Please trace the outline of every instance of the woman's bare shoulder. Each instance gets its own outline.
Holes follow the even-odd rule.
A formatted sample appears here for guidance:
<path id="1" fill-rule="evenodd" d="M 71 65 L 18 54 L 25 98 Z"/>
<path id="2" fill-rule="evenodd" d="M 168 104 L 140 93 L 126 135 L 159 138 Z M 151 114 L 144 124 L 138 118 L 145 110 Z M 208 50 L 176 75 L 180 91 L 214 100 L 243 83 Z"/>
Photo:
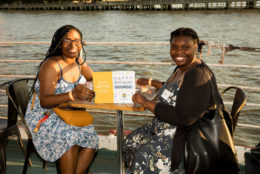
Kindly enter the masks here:
<path id="1" fill-rule="evenodd" d="M 58 63 L 60 59 L 58 56 L 53 56 L 55 57 L 51 57 L 45 60 L 41 66 L 40 68 L 40 72 L 53 71 L 53 70 L 57 72 L 59 72 L 59 70 L 60 68 Z"/>

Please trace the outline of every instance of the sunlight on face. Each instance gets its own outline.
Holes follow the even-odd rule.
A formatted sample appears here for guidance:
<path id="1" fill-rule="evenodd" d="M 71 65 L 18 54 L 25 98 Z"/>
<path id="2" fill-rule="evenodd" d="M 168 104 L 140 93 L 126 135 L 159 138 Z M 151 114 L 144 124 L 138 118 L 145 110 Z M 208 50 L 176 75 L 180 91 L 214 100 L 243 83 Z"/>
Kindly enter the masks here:
<path id="1" fill-rule="evenodd" d="M 81 38 L 80 33 L 73 29 L 72 28 L 62 40 L 62 44 L 61 45 L 63 56 L 64 56 L 68 58 L 74 58 L 78 57 L 80 52 L 82 48 L 81 42 L 82 42 Z"/>
<path id="2" fill-rule="evenodd" d="M 192 38 L 185 36 L 178 36 L 174 38 L 173 39 L 171 43 L 170 51 L 170 55 L 171 55 L 173 61 L 179 66 L 186 66 L 190 64 L 196 56 L 197 45 L 197 41 L 192 39 Z"/>

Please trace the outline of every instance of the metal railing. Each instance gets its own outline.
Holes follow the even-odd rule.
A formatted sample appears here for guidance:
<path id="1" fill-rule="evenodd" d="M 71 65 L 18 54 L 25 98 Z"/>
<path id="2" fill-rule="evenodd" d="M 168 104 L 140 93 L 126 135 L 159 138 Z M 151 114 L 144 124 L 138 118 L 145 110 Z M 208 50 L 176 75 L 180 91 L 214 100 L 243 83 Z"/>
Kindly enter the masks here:
<path id="1" fill-rule="evenodd" d="M 169 42 L 83 42 L 84 45 L 169 45 Z M 164 66 L 174 65 L 174 63 L 172 62 L 132 62 L 110 61 L 87 61 L 87 63 L 92 64 L 116 64 L 137 65 L 166 65 Z M 208 63 L 209 66 L 223 67 L 244 68 L 256 69 L 260 69 L 260 65 L 246 65 L 224 64 L 210 64 Z M 12 59 L 0 59 L 0 63 L 7 63 L 5 62 L 11 63 L 9 62 L 15 63 L 19 62 L 20 63 L 39 63 L 43 60 L 31 60 L 27 59 L 22 60 Z M 14 45 L 35 44 L 50 44 L 50 42 L 0 42 L 0 46 L 3 45 Z M 32 75 L 16 75 L 10 74 L 8 75 L 4 74 L 0 74 L 0 79 L 1 77 L 12 78 L 33 78 L 36 76 Z M 234 85 L 243 89 L 255 91 L 260 91 L 260 87 L 244 86 L 242 86 Z M 134 113 L 126 113 L 123 115 L 136 115 L 142 117 L 152 117 L 155 115 L 144 113 L 146 114 Z M 244 124 L 238 123 L 238 126 L 244 127 L 255 128 L 259 129 L 260 127 L 260 126 L 256 125 Z M 96 110 L 88 110 L 89 112 L 100 113 L 115 114 L 115 112 L 104 111 Z M 260 103 L 246 103 L 246 106 L 249 106 L 260 107 Z M 218 84 L 219 87 L 223 87 L 233 86 L 232 84 Z M 212 48 L 221 48 L 225 45 L 217 44 L 219 45 Z M 0 108 L 5 108 L 8 106 L 6 105 L 0 105 Z M 225 104 L 230 105 L 232 105 L 232 102 L 225 102 Z M 6 91 L 0 89 L 0 93 L 4 93 Z M 259 52 L 258 49 L 257 52 Z"/>

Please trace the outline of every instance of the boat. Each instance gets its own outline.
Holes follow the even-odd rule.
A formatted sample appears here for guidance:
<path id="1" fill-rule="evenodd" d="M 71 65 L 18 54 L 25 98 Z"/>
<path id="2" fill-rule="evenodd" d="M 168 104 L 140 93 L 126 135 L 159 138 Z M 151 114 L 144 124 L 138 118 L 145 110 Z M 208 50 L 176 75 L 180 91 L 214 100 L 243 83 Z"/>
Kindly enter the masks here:
<path id="1" fill-rule="evenodd" d="M 119 172 L 119 166 L 117 158 L 117 138 L 115 130 L 111 130 L 103 134 L 99 134 L 99 140 L 100 144 L 98 152 L 94 160 L 89 169 L 90 173 L 102 174 L 106 174 L 110 173 L 114 174 Z M 18 142 L 11 138 L 7 146 L 7 174 L 12 173 L 20 173 L 22 170 L 24 157 L 17 143 Z M 32 167 L 29 167 L 27 173 L 56 173 L 55 163 L 48 163 L 46 169 L 42 169 L 42 162 L 35 156 L 31 156 L 32 163 Z M 245 161 L 244 154 L 249 152 L 255 147 L 235 145 L 237 153 L 238 159 L 240 167 L 240 174 L 246 173 Z M 88 63 L 111 64 L 136 64 L 145 65 L 143 64 L 154 65 L 158 64 L 165 65 L 171 65 L 171 62 L 127 62 L 105 61 L 88 61 Z M 41 60 L 0 60 L 0 62 L 16 62 L 20 63 L 29 62 L 34 62 L 38 63 Z M 7 78 L 14 78 L 35 77 L 31 75 L 0 75 L 0 77 Z M 21 123 L 19 128 L 23 139 L 25 143 L 27 138 L 24 127 Z M 260 129 L 260 126 L 238 123 L 238 126 L 250 127 L 254 129 Z M 251 65 L 239 65 L 238 67 L 256 68 L 260 68 L 260 66 L 256 65 L 255 66 Z M 242 88 L 253 90 L 260 90 L 258 87 L 242 86 Z M 254 103 L 247 103 L 248 106 L 253 106 L 259 108 L 260 104 Z M 146 117 L 153 116 L 146 113 L 138 116 Z M 94 44 L 114 44 L 116 43 L 91 43 Z M 224 48 L 220 45 L 215 45 L 215 48 Z M 225 87 L 228 85 L 226 84 L 220 84 L 220 86 Z M 117 44 L 130 44 L 128 43 L 118 42 Z M 222 65 L 216 64 L 210 64 L 213 66 L 220 66 Z M 160 43 L 155 43 L 157 44 L 167 44 L 164 42 Z M 144 44 L 154 44 L 154 43 L 141 43 Z M 92 111 L 90 112 L 101 112 L 99 111 Z M 140 44 L 138 43 L 129 43 L 132 44 Z M 1 105 L 2 108 L 7 106 Z M 221 57 L 222 62 L 224 57 Z M 129 131 L 124 133 L 126 134 L 130 132 Z M 233 64 L 229 66 L 234 66 Z M 230 102 L 226 104 L 231 104 Z"/>

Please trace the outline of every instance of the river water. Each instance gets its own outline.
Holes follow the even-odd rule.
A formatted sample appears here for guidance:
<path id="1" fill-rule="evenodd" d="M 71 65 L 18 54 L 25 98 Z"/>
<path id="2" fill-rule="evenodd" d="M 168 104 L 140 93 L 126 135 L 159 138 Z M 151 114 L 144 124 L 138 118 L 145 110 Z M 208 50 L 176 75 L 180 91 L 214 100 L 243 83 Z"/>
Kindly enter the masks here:
<path id="1" fill-rule="evenodd" d="M 165 42 L 169 41 L 170 32 L 179 27 L 189 27 L 195 29 L 202 40 L 213 41 L 222 44 L 232 44 L 237 46 L 260 47 L 260 14 L 259 10 L 219 10 L 201 11 L 198 10 L 194 11 L 0 11 L 0 42 L 50 42 L 55 31 L 60 27 L 66 24 L 72 24 L 79 28 L 83 33 L 84 41 L 99 42 Z M 169 54 L 169 45 L 87 45 L 85 48 L 87 52 L 87 60 L 112 61 L 167 62 L 171 61 Z M 248 68 L 226 67 L 210 66 L 215 73 L 218 84 L 228 84 L 240 86 L 260 87 L 260 68 Z M 155 79 L 166 80 L 173 70 L 175 66 L 155 65 L 123 65 L 91 64 L 90 65 L 94 71 L 132 70 L 136 71 L 136 78 L 143 77 L 152 77 Z M 16 45 L 0 45 L 0 59 L 27 59 L 36 60 L 44 58 L 48 48 L 49 44 L 20 44 Z M 225 55 L 225 65 L 260 65 L 260 53 L 235 50 Z M 255 146 L 260 140 L 260 129 L 248 128 L 237 126 L 235 133 L 235 144 L 250 146 Z M 38 63 L 0 63 L 0 74 L 31 75 L 35 75 L 35 70 Z M 98 133 L 105 134 L 111 129 L 116 129 L 115 114 L 95 114 L 95 125 Z M 247 124 L 260 125 L 260 107 L 256 106 L 246 105 L 240 115 L 238 123 Z M 137 117 L 125 116 L 125 130 L 134 130 L 152 119 L 148 117 Z M 213 64 L 217 64 L 221 54 L 221 49 L 213 49 L 211 55 L 207 56 L 207 48 L 205 48 L 203 54 L 203 59 L 206 63 Z M 258 90 L 245 89 L 247 96 L 247 103 L 251 103 L 260 104 L 260 95 Z M 6 104 L 6 100 L 1 96 L 1 104 Z M 7 78 L 0 77 L 0 83 L 4 82 Z M 1 108 L 1 116 L 7 111 L 3 108 Z M 220 90 L 225 89 L 220 86 Z"/>

